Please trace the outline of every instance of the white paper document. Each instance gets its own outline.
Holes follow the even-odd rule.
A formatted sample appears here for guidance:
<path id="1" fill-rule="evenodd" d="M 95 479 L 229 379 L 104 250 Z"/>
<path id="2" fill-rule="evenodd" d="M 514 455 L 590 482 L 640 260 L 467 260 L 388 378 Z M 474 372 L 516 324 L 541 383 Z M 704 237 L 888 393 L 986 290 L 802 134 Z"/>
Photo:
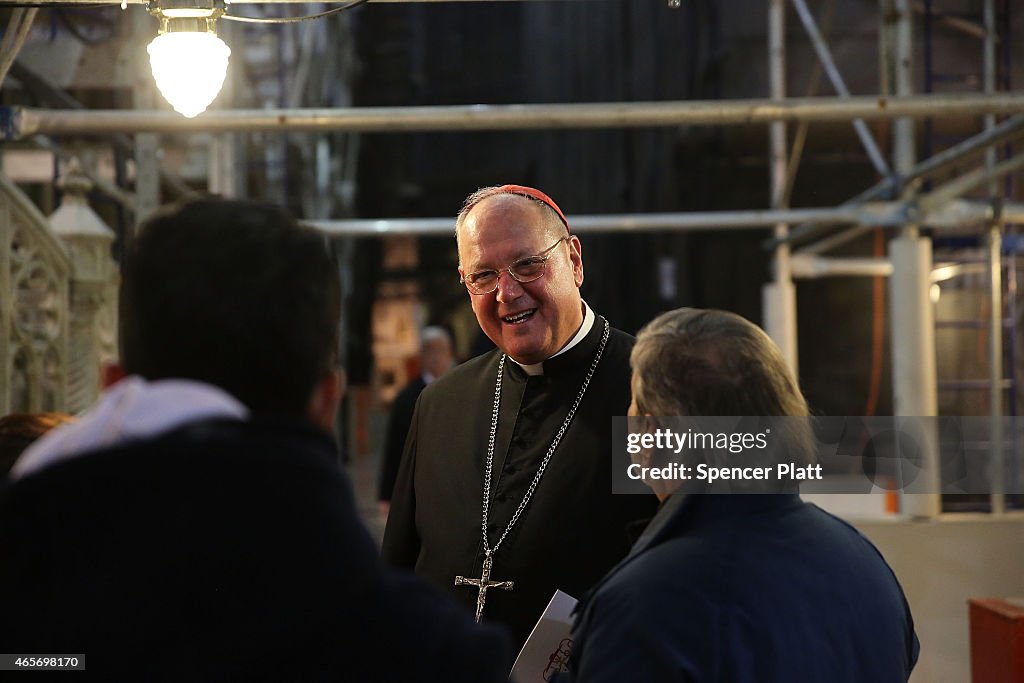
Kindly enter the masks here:
<path id="1" fill-rule="evenodd" d="M 514 683 L 546 683 L 554 673 L 567 670 L 569 656 L 572 646 L 571 632 L 572 622 L 571 613 L 577 603 L 576 599 L 557 589 L 519 654 L 510 675 L 510 680 Z"/>

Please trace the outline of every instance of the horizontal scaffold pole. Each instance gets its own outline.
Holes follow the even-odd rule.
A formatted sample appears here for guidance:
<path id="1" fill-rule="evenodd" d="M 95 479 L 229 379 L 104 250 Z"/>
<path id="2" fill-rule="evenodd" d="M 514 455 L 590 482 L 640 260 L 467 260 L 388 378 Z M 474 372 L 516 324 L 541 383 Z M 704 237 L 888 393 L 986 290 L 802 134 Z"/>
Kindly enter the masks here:
<path id="1" fill-rule="evenodd" d="M 0 134 L 4 140 L 20 139 L 37 134 L 56 135 L 79 134 L 226 132 L 397 132 L 609 128 L 755 124 L 776 121 L 848 121 L 856 118 L 875 119 L 970 116 L 980 114 L 1010 114 L 1024 110 L 1024 93 L 1001 93 L 993 94 L 936 94 L 899 97 L 874 96 L 795 98 L 780 100 L 759 99 L 555 104 L 426 106 L 420 107 L 363 107 L 340 109 L 212 110 L 190 119 L 171 111 L 115 110 L 59 110 L 17 107 L 0 107 Z"/>

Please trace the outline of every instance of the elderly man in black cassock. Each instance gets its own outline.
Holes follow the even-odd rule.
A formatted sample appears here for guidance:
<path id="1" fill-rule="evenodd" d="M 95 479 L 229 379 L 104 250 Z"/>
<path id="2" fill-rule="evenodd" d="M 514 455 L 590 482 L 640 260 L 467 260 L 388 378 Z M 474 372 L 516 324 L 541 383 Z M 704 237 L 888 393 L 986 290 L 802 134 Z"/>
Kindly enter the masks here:
<path id="1" fill-rule="evenodd" d="M 468 197 L 455 222 L 461 275 L 480 326 L 498 348 L 457 367 L 425 389 L 417 404 L 395 488 L 383 545 L 384 560 L 395 566 L 412 568 L 484 618 L 506 624 L 521 645 L 557 588 L 578 598 L 630 549 L 629 523 L 654 514 L 655 498 L 611 495 L 612 416 L 625 414 L 630 400 L 629 356 L 634 338 L 613 328 L 581 299 L 583 268 L 580 243 L 558 206 L 540 190 L 514 185 L 484 188 Z"/>

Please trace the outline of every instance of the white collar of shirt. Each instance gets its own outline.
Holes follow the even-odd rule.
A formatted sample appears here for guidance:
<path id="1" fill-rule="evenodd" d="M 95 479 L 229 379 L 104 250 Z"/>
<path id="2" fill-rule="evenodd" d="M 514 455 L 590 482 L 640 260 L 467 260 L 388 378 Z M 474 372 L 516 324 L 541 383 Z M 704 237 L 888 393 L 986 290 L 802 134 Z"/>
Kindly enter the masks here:
<path id="1" fill-rule="evenodd" d="M 556 357 L 565 353 L 578 344 L 583 340 L 593 327 L 596 317 L 593 311 L 585 301 L 582 301 L 584 312 L 584 319 L 580 328 L 573 338 L 560 350 L 548 359 Z M 539 363 L 528 365 L 521 364 L 510 357 L 509 358 L 518 365 L 529 375 L 543 375 L 543 361 Z"/>
<path id="2" fill-rule="evenodd" d="M 172 379 L 149 382 L 138 376 L 129 376 L 118 382 L 102 395 L 98 402 L 77 420 L 53 429 L 30 446 L 16 462 L 10 473 L 10 479 L 15 480 L 84 453 L 169 431 L 184 424 L 202 419 L 219 417 L 243 420 L 249 417 L 248 408 L 218 387 L 190 380 Z"/>

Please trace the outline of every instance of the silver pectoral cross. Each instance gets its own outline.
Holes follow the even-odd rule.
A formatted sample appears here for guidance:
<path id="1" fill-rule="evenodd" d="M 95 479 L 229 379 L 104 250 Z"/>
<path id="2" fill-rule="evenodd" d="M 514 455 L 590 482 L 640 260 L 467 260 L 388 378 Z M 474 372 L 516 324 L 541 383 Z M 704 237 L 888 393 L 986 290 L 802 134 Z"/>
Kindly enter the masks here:
<path id="1" fill-rule="evenodd" d="M 468 585 L 473 586 L 478 588 L 478 593 L 475 619 L 478 624 L 481 619 L 486 600 L 487 590 L 490 588 L 496 588 L 506 590 L 513 590 L 513 581 L 491 581 L 490 577 L 493 562 L 491 552 L 485 554 L 482 571 L 482 575 L 480 579 L 472 579 L 461 576 L 455 576 L 455 586 Z"/>

